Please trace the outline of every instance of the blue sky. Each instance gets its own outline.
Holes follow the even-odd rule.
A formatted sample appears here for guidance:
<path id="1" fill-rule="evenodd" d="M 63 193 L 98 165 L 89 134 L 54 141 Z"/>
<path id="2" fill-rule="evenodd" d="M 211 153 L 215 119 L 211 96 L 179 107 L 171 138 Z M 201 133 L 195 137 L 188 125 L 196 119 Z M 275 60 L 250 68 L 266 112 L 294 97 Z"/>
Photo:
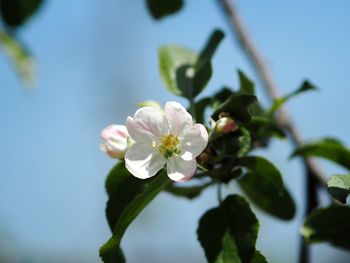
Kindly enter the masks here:
<path id="1" fill-rule="evenodd" d="M 0 56 L 0 204 L 0 237 L 5 240 L 6 253 L 17 262 L 98 262 L 98 248 L 110 236 L 104 215 L 105 200 L 104 178 L 115 162 L 99 152 L 99 131 L 110 123 L 123 123 L 127 115 L 133 114 L 137 103 L 149 99 L 160 101 L 176 100 L 186 103 L 166 91 L 158 75 L 157 50 L 160 45 L 172 43 L 186 45 L 196 50 L 200 49 L 212 30 L 218 27 L 225 31 L 226 37 L 213 59 L 214 75 L 203 95 L 208 95 L 223 85 L 237 86 L 236 69 L 240 68 L 256 81 L 259 94 L 266 106 L 267 101 L 259 83 L 228 28 L 214 1 L 186 1 L 186 6 L 179 14 L 159 22 L 152 20 L 146 11 L 144 1 L 78 0 L 70 2 L 54 0 L 46 2 L 41 11 L 20 33 L 38 61 L 38 87 L 34 90 L 23 89 L 4 55 Z M 320 91 L 302 96 L 289 103 L 288 107 L 305 138 L 317 138 L 325 135 L 336 136 L 350 146 L 348 115 L 349 111 L 350 21 L 348 14 L 350 1 L 268 1 L 236 1 L 240 12 L 251 35 L 265 58 L 283 93 L 294 90 L 306 77 L 318 86 Z M 161 194 L 130 227 L 122 244 L 130 262 L 163 262 L 169 257 L 168 262 L 205 262 L 204 255 L 196 239 L 195 231 L 199 217 L 209 208 L 216 205 L 215 191 L 209 189 L 200 199 L 190 202 Z M 298 239 L 297 232 L 301 221 L 302 195 L 302 169 L 296 160 L 287 160 L 292 148 L 288 143 L 275 141 L 268 152 L 258 152 L 272 159 L 283 173 L 287 184 L 298 204 L 298 215 L 295 221 L 284 223 L 256 210 L 262 222 L 258 246 L 271 262 L 296 262 Z M 326 245 L 318 245 L 313 248 L 314 262 L 343 262 L 348 253 L 333 249 Z M 323 168 L 330 174 L 344 171 L 323 161 Z M 233 185 L 226 192 L 238 191 Z"/>

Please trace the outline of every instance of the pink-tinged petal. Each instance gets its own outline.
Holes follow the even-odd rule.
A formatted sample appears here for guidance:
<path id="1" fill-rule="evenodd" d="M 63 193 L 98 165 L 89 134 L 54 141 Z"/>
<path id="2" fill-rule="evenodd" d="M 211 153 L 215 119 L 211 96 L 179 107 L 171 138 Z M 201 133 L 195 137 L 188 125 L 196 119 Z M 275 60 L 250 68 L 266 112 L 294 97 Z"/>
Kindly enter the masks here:
<path id="1" fill-rule="evenodd" d="M 131 138 L 138 142 L 150 142 L 155 141 L 163 135 L 168 132 L 168 122 L 164 115 L 159 111 L 154 108 L 150 107 L 144 107 L 137 110 L 133 118 L 128 116 L 127 121 L 127 129 Z"/>
<path id="2" fill-rule="evenodd" d="M 181 134 L 185 129 L 193 125 L 193 122 L 192 117 L 186 110 L 182 105 L 176 102 L 167 102 L 165 105 L 165 111 L 164 109 L 165 115 L 166 117 L 169 122 L 169 126 L 170 132 L 171 133 L 176 136 Z"/>
<path id="3" fill-rule="evenodd" d="M 208 141 L 208 134 L 206 128 L 201 124 L 195 124 L 189 128 L 184 131 L 183 136 L 180 147 L 181 151 L 181 158 L 185 160 L 191 160 L 195 158 L 200 154 L 201 154 L 207 145 Z"/>
<path id="4" fill-rule="evenodd" d="M 125 125 L 110 125 L 103 129 L 100 135 L 103 140 L 107 140 L 110 138 L 119 137 L 128 138 L 128 133 L 127 129 Z"/>
<path id="5" fill-rule="evenodd" d="M 141 142 L 137 142 L 131 146 L 127 151 L 125 157 L 126 167 L 130 173 L 137 177 L 141 179 L 146 179 L 155 175 L 160 169 L 164 167 L 166 160 L 155 148 L 150 145 L 146 143 Z"/>
<path id="6" fill-rule="evenodd" d="M 109 155 L 110 157 L 115 158 L 122 159 L 124 156 L 128 146 L 128 137 L 129 137 L 126 126 L 120 125 L 110 125 L 105 128 L 101 133 L 101 137 L 103 141 L 104 142 L 100 145 L 100 149 Z"/>
<path id="7" fill-rule="evenodd" d="M 195 159 L 188 161 L 183 160 L 182 158 L 177 157 L 173 157 L 168 159 L 167 164 L 167 170 L 168 176 L 171 180 L 179 182 L 185 182 L 192 178 L 195 173 L 197 164 Z"/>

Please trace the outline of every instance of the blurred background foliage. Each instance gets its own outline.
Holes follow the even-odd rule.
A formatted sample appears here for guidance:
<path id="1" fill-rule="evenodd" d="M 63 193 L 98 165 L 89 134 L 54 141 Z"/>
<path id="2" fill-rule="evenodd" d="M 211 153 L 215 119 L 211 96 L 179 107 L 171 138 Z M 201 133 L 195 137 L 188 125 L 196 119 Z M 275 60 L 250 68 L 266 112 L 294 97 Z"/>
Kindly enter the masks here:
<path id="1" fill-rule="evenodd" d="M 123 123 L 126 116 L 133 113 L 138 102 L 151 99 L 163 102 L 178 99 L 165 90 L 159 78 L 157 60 L 157 49 L 164 44 L 180 43 L 198 50 L 209 33 L 216 27 L 227 29 L 214 1 L 206 0 L 199 5 L 194 1 L 175 1 L 161 9 L 152 9 L 165 1 L 153 0 L 142 1 L 80 0 L 74 2 L 27 0 L 0 0 L 1 25 L 0 30 L 0 43 L 4 56 L 0 56 L 0 120 L 0 262 L 99 262 L 98 248 L 110 234 L 104 217 L 105 195 L 103 187 L 106 174 L 115 161 L 106 158 L 98 149 L 98 136 L 100 129 L 111 123 Z M 350 125 L 347 120 L 349 90 L 348 85 L 350 19 L 347 14 L 350 4 L 344 1 L 336 2 L 298 1 L 279 3 L 271 0 L 260 3 L 238 1 L 238 5 L 254 38 L 268 58 L 268 62 L 285 94 L 292 91 L 304 77 L 314 80 L 321 89 L 320 94 L 307 95 L 292 102 L 291 107 L 298 125 L 307 138 L 336 135 L 348 145 Z M 169 262 L 205 262 L 204 255 L 196 239 L 195 231 L 199 217 L 217 202 L 214 191 L 208 191 L 195 201 L 178 200 L 167 194 L 161 194 L 131 226 L 122 244 L 130 262 L 164 262 L 164 258 L 169 258 Z M 298 213 L 296 219 L 288 224 L 272 218 L 254 207 L 262 222 L 258 245 L 270 262 L 296 262 L 302 206 L 302 173 L 297 161 L 288 161 L 292 149 L 285 143 L 275 141 L 267 154 L 285 174 L 285 181 L 297 201 Z M 258 83 L 249 65 L 243 57 L 239 48 L 230 38 L 226 38 L 213 61 L 214 69 L 213 77 L 203 97 L 225 83 L 237 84 L 236 67 L 242 68 Z M 313 262 L 347 262 L 349 253 L 322 244 L 312 247 Z M 25 85 L 39 87 L 34 91 L 24 90 L 7 62 L 11 62 Z M 341 168 L 322 162 L 323 167 L 332 174 L 336 171 L 342 172 Z M 34 59 L 39 62 L 38 84 L 35 86 L 37 75 Z M 183 7 L 176 16 L 165 17 Z M 152 19 L 151 15 L 158 19 L 163 18 L 162 24 Z M 259 98 L 263 96 L 258 84 Z"/>

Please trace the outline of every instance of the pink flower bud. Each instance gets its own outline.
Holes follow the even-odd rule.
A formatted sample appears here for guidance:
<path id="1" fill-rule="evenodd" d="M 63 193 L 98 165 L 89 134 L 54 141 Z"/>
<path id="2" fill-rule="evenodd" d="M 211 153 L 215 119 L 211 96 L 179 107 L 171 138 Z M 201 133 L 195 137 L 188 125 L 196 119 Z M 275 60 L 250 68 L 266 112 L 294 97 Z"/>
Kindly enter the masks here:
<path id="1" fill-rule="evenodd" d="M 100 149 L 111 157 L 120 159 L 124 158 L 125 153 L 128 147 L 128 141 L 129 135 L 126 126 L 122 125 L 111 125 L 109 126 L 108 126 L 102 131 L 100 135 L 104 143 L 100 144 Z"/>
<path id="2" fill-rule="evenodd" d="M 237 126 L 234 120 L 230 117 L 221 117 L 216 123 L 216 131 L 220 133 L 228 133 L 235 130 L 237 127 Z"/>

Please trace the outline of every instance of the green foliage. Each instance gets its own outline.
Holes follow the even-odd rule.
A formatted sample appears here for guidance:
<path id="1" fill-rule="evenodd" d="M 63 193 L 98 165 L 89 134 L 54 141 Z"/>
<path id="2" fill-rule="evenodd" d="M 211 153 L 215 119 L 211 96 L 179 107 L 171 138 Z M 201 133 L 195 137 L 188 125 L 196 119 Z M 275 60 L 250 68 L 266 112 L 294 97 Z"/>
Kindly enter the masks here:
<path id="1" fill-rule="evenodd" d="M 328 242 L 335 246 L 347 249 L 350 249 L 350 223 L 350 207 L 344 206 L 329 206 L 331 207 L 317 209 L 310 214 L 307 218 L 301 230 L 302 234 L 308 242 L 312 243 L 323 242 Z"/>
<path id="2" fill-rule="evenodd" d="M 21 42 L 17 40 L 12 36 L 4 31 L 0 31 L 0 46 L 6 54 L 14 66 L 18 74 L 25 85 L 30 86 L 34 86 L 36 82 L 35 69 L 36 69 L 34 60 Z"/>
<path id="3" fill-rule="evenodd" d="M 312 84 L 308 81 L 306 79 L 298 89 L 291 93 L 283 97 L 276 100 L 269 110 L 268 113 L 270 115 L 277 111 L 282 105 L 290 99 L 304 92 L 313 90 L 317 90 L 317 88 Z"/>
<path id="4" fill-rule="evenodd" d="M 240 70 L 238 70 L 239 81 L 240 83 L 239 93 L 243 94 L 254 95 L 255 95 L 255 90 L 254 83 Z"/>
<path id="5" fill-rule="evenodd" d="M 44 1 L 42 0 L 0 0 L 0 15 L 5 23 L 9 26 L 13 27 L 17 27 L 22 25 L 34 14 L 35 14 Z"/>
<path id="6" fill-rule="evenodd" d="M 247 195 L 255 204 L 266 212 L 280 219 L 289 220 L 293 218 L 295 214 L 295 205 L 293 200 L 287 189 L 284 186 L 281 175 L 277 168 L 269 161 L 261 157 L 247 156 L 237 160 L 237 164 L 249 170 L 251 172 L 246 173 L 238 182 L 241 187 Z"/>
<path id="7" fill-rule="evenodd" d="M 302 144 L 297 146 L 292 154 L 292 157 L 300 155 L 303 156 L 313 156 L 322 157 L 329 160 L 334 162 L 350 170 L 350 151 L 345 147 L 338 140 L 331 138 L 325 138 L 319 140 L 307 143 Z"/>
<path id="8" fill-rule="evenodd" d="M 114 168 L 109 175 L 106 182 L 106 187 L 109 198 L 106 210 L 107 218 L 113 233 L 112 237 L 100 248 L 100 256 L 105 263 L 115 263 L 124 262 L 120 245 L 121 239 L 129 225 L 136 217 L 156 196 L 156 195 L 166 187 L 170 181 L 164 171 L 159 172 L 156 176 L 150 179 L 144 180 L 137 179 L 130 174 L 126 169 L 123 163 L 119 163 Z"/>
<path id="9" fill-rule="evenodd" d="M 219 206 L 208 211 L 203 215 L 199 222 L 199 226 L 197 232 L 199 241 L 205 252 L 206 257 L 209 263 L 250 263 L 254 257 L 255 262 L 265 262 L 260 260 L 262 257 L 258 255 L 255 249 L 255 245 L 258 233 L 259 225 L 258 221 L 245 199 L 237 195 L 230 195 Z"/>
<path id="10" fill-rule="evenodd" d="M 183 6 L 183 1 L 181 0 L 147 0 L 147 6 L 150 13 L 154 19 L 160 19 L 166 16 L 171 15 L 179 11 L 180 11 Z"/>
<path id="11" fill-rule="evenodd" d="M 161 77 L 168 90 L 173 93 L 187 98 L 191 101 L 205 88 L 212 74 L 211 61 L 215 51 L 225 34 L 218 30 L 215 30 L 209 39 L 205 47 L 199 55 L 187 48 L 178 46 L 164 46 L 159 49 L 159 64 Z"/>
<path id="12" fill-rule="evenodd" d="M 249 95 L 245 94 L 241 95 L 237 94 L 232 94 L 228 99 L 219 106 L 217 108 L 214 112 L 212 116 L 213 119 L 217 119 L 220 113 L 225 112 L 229 113 L 234 119 L 235 121 L 239 121 L 240 122 L 245 123 L 249 122 L 252 116 L 250 112 L 249 111 L 249 107 L 258 100 L 257 99 L 254 95 Z"/>
<path id="13" fill-rule="evenodd" d="M 328 182 L 328 191 L 334 198 L 340 202 L 345 204 L 348 196 L 350 193 L 350 175 L 348 174 L 346 175 L 336 175 L 332 176 Z"/>
<path id="14" fill-rule="evenodd" d="M 173 184 L 169 184 L 165 189 L 165 191 L 176 196 L 183 197 L 191 200 L 199 196 L 202 192 L 204 190 L 211 185 L 212 185 L 211 181 L 210 183 L 202 184 L 204 185 L 186 187 L 178 186 Z"/>

